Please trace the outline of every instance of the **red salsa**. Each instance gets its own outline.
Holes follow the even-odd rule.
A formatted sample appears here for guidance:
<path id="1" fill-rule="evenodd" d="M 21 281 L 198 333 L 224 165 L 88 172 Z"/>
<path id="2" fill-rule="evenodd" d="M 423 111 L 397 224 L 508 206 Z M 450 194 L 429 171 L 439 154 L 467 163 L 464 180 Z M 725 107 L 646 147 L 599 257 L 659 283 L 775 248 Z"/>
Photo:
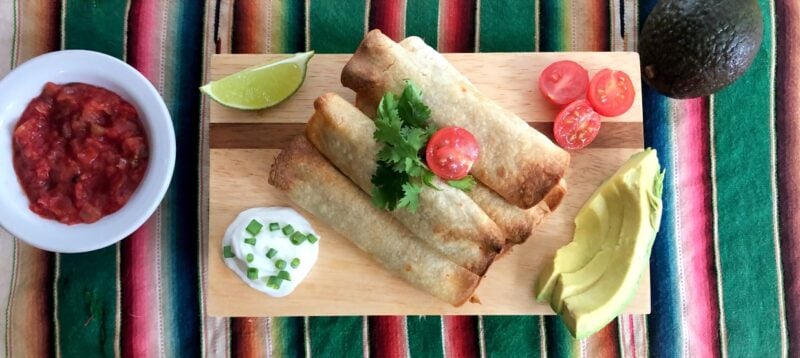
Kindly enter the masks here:
<path id="1" fill-rule="evenodd" d="M 41 94 L 29 103 L 16 126 L 13 135 L 14 169 L 30 202 L 30 209 L 41 216 L 67 224 L 92 223 L 120 209 L 129 199 L 140 183 L 146 171 L 148 159 L 148 147 L 145 133 L 135 108 L 115 93 L 103 88 L 82 83 L 56 84 L 47 82 Z"/>

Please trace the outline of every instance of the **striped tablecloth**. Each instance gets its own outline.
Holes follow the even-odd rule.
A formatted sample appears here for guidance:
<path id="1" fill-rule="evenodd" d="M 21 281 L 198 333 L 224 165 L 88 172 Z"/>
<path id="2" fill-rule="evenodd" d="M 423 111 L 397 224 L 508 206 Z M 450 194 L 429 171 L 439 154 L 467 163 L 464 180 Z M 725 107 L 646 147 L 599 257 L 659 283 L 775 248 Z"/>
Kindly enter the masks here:
<path id="1" fill-rule="evenodd" d="M 205 81 L 210 53 L 292 52 L 313 49 L 320 53 L 353 51 L 368 28 L 379 28 L 396 39 L 416 34 L 445 52 L 500 51 L 635 51 L 638 29 L 656 0 L 347 0 L 226 0 L 190 1 L 146 0 L 0 0 L 0 75 L 35 56 L 52 50 L 81 48 L 101 51 L 125 60 L 149 78 L 163 96 L 173 117 L 178 141 L 178 158 L 174 181 L 160 209 L 140 230 L 116 246 L 90 253 L 75 255 L 44 253 L 2 233 L 0 249 L 0 354 L 16 357 L 77 356 L 303 356 L 479 356 L 508 357 L 565 356 L 738 356 L 747 357 L 800 356 L 800 158 L 800 52 L 800 3 L 796 0 L 760 0 L 765 26 L 763 45 L 754 64 L 740 81 L 711 97 L 680 101 L 668 99 L 648 89 L 644 93 L 646 145 L 656 147 L 668 173 L 664 189 L 665 216 L 651 256 L 653 312 L 647 316 L 622 316 L 593 337 L 580 341 L 571 339 L 557 317 L 384 317 L 210 318 L 204 312 L 207 203 L 207 104 L 196 88 Z"/>

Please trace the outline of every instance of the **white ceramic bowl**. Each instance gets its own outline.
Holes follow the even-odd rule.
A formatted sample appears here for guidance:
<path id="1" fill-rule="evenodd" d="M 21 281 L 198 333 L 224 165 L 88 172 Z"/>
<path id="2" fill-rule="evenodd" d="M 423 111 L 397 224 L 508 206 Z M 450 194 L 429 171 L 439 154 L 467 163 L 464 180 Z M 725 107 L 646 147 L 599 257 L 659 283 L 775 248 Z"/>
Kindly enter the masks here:
<path id="1" fill-rule="evenodd" d="M 176 148 L 174 131 L 170 115 L 161 97 L 149 81 L 135 69 L 118 59 L 97 52 L 78 50 L 66 50 L 42 55 L 22 64 L 0 80 L 0 224 L 13 235 L 36 247 L 50 251 L 67 253 L 91 251 L 114 244 L 129 235 L 144 223 L 159 205 L 170 183 L 174 168 Z M 119 210 L 91 224 L 66 225 L 53 220 L 42 218 L 29 209 L 29 202 L 18 181 L 13 165 L 12 135 L 17 122 L 28 103 L 42 92 L 44 84 L 49 81 L 56 83 L 81 82 L 100 86 L 115 92 L 136 108 L 147 135 L 149 151 L 148 167 L 142 182 L 126 204 Z"/>

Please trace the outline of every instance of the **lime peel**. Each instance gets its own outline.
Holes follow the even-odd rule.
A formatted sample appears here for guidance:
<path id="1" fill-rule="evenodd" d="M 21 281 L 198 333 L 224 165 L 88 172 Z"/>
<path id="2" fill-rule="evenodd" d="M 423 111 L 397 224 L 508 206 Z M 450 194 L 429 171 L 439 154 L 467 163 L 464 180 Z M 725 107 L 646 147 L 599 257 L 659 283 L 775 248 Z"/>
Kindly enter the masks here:
<path id="1" fill-rule="evenodd" d="M 230 75 L 218 80 L 210 82 L 199 88 L 202 92 L 208 95 L 217 102 L 228 107 L 245 110 L 255 110 L 267 108 L 274 106 L 291 96 L 300 88 L 305 79 L 308 61 L 313 57 L 315 51 L 309 51 L 269 63 L 252 67 Z"/>

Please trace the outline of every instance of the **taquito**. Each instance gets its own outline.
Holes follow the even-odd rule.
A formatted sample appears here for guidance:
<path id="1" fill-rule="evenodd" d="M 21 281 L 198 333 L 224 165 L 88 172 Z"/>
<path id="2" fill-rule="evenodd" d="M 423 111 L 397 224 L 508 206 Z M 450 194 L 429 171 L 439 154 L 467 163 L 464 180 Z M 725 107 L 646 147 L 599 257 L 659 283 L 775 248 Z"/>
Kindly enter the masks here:
<path id="1" fill-rule="evenodd" d="M 415 214 L 401 208 L 390 212 L 394 217 L 425 242 L 452 261 L 479 275 L 483 275 L 505 242 L 504 233 L 479 206 L 464 193 L 435 178 L 433 183 L 439 190 L 424 186 L 419 196 L 419 208 Z M 380 148 L 372 136 L 376 128 L 373 121 L 347 101 L 333 93 L 326 93 L 314 102 L 315 112 L 306 126 L 306 136 L 319 151 L 367 194 L 371 193 L 373 186 L 370 180 L 376 169 L 376 156 Z"/>
<path id="2" fill-rule="evenodd" d="M 431 108 L 431 119 L 437 127 L 456 126 L 465 128 L 475 136 L 481 147 L 481 154 L 471 172 L 476 178 L 510 202 L 522 208 L 530 208 L 537 204 L 559 184 L 569 164 L 569 154 L 515 115 L 484 96 L 462 75 L 439 54 L 435 51 L 421 51 L 419 57 L 411 56 L 410 52 L 384 35 L 378 30 L 373 30 L 368 33 L 355 53 L 344 68 L 341 77 L 342 84 L 354 90 L 362 99 L 375 103 L 388 91 L 398 94 L 403 90 L 406 80 L 410 80 L 422 90 L 425 103 Z"/>
<path id="3" fill-rule="evenodd" d="M 479 283 L 481 277 L 445 258 L 419 239 L 404 226 L 388 214 L 373 206 L 367 196 L 319 153 L 304 136 L 297 136 L 276 158 L 269 175 L 269 183 L 285 192 L 292 201 L 332 228 L 368 254 L 385 268 L 417 288 L 455 306 L 459 306 L 469 299 Z"/>

